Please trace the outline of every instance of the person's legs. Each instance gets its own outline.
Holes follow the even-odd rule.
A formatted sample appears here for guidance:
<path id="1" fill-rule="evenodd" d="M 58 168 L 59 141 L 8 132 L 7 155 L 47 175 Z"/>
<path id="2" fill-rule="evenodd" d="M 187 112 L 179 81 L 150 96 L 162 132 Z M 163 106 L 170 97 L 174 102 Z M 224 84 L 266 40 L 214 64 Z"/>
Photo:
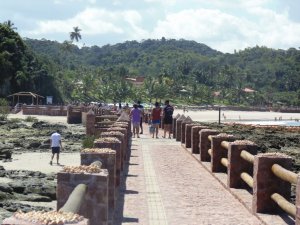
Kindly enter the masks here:
<path id="1" fill-rule="evenodd" d="M 58 152 L 56 158 L 57 160 L 57 164 L 59 164 L 59 154 Z"/>
<path id="2" fill-rule="evenodd" d="M 141 118 L 140 121 L 140 127 L 141 131 L 140 134 L 143 134 L 143 125 L 142 127 L 143 118 Z"/>
<path id="3" fill-rule="evenodd" d="M 50 161 L 50 165 L 52 165 L 52 163 L 55 153 L 52 153 L 51 160 Z"/>
<path id="4" fill-rule="evenodd" d="M 171 124 L 167 124 L 163 125 L 165 126 L 165 132 L 164 136 L 166 136 L 167 131 L 169 134 L 169 139 L 171 136 L 171 131 L 170 127 L 171 129 Z"/>
<path id="5" fill-rule="evenodd" d="M 134 138 L 137 133 L 137 137 L 139 135 L 138 131 L 139 125 L 139 123 L 134 123 L 133 126 L 133 136 Z"/>
<path id="6" fill-rule="evenodd" d="M 156 138 L 158 138 L 159 124 L 156 124 Z"/>
<path id="7" fill-rule="evenodd" d="M 141 137 L 139 135 L 139 125 L 136 126 L 136 130 L 137 138 Z M 142 133 L 142 132 L 141 131 L 141 133 Z"/>

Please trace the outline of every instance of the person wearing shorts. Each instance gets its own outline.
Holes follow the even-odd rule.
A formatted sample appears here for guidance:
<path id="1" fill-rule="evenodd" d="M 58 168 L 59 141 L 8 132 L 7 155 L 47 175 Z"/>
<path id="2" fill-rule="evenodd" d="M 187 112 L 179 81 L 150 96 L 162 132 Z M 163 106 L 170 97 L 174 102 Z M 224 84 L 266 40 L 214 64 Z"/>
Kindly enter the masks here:
<path id="1" fill-rule="evenodd" d="M 56 154 L 57 165 L 61 165 L 59 163 L 59 157 L 60 151 L 62 148 L 61 136 L 58 132 L 60 131 L 57 131 L 51 135 L 50 141 L 50 145 L 52 150 L 52 154 L 51 158 L 50 165 L 52 165 L 55 154 Z"/>
<path id="2" fill-rule="evenodd" d="M 166 138 L 166 134 L 168 131 L 169 135 L 168 137 L 171 138 L 171 130 L 173 119 L 173 115 L 174 107 L 169 104 L 169 100 L 166 100 L 165 102 L 165 106 L 163 110 L 163 115 L 164 131 L 164 136 L 162 137 Z"/>
<path id="3" fill-rule="evenodd" d="M 141 115 L 141 110 L 138 109 L 138 105 L 134 103 L 133 108 L 130 113 L 131 121 L 132 119 L 133 129 L 133 136 L 134 138 L 137 133 L 137 138 L 141 137 L 139 135 L 139 130 Z"/>
<path id="4" fill-rule="evenodd" d="M 158 133 L 159 125 L 161 122 L 161 114 L 162 110 L 158 102 L 156 102 L 155 105 L 156 106 L 152 109 L 151 116 L 152 123 L 154 127 L 155 131 L 153 133 L 152 138 L 154 138 L 154 134 L 156 134 L 156 138 L 158 138 Z"/>

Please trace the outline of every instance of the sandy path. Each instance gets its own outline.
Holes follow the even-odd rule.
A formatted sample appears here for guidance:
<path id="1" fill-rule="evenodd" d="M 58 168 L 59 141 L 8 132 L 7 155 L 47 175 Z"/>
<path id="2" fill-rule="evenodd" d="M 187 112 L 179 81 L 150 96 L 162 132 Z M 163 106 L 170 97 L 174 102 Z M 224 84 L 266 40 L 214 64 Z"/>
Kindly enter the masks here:
<path id="1" fill-rule="evenodd" d="M 49 153 L 31 153 L 13 154 L 12 158 L 13 158 L 11 162 L 4 162 L 0 161 L 0 165 L 5 166 L 3 167 L 7 170 L 22 170 L 39 171 L 47 174 L 51 173 L 55 173 L 59 172 L 62 168 L 63 166 L 80 165 L 80 154 L 78 153 L 61 153 L 60 156 L 60 162 L 61 166 L 56 164 L 56 159 L 54 159 L 54 162 L 52 166 L 49 164 L 51 155 L 50 151 L 49 149 Z"/>

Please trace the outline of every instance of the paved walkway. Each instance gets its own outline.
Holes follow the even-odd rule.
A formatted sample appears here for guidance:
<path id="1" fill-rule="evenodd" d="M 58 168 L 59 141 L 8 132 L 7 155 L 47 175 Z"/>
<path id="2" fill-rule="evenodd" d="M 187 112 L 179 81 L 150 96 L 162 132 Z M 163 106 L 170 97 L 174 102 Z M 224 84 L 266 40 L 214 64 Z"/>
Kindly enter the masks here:
<path id="1" fill-rule="evenodd" d="M 173 139 L 152 139 L 148 133 L 146 125 L 144 128 L 145 134 L 138 139 L 133 139 L 132 144 L 130 161 L 125 169 L 120 192 L 121 194 L 118 200 L 118 206 L 115 217 L 115 225 L 122 224 L 165 225 L 175 225 L 177 224 L 186 225 L 258 225 L 262 223 L 254 216 L 216 180 L 213 176 L 183 150 L 180 144 Z"/>

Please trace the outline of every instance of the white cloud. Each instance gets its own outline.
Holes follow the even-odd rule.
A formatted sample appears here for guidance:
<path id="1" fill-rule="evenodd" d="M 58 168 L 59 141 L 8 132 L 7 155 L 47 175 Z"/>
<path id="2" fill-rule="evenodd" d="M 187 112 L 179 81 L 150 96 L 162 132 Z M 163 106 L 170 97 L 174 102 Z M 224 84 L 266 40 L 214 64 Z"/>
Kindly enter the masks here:
<path id="1" fill-rule="evenodd" d="M 174 13 L 170 13 L 162 20 L 158 21 L 156 26 L 151 34 L 152 38 L 159 38 L 163 36 L 167 38 L 182 38 L 197 41 L 208 45 L 213 48 L 226 52 L 232 52 L 236 49 L 243 49 L 247 47 L 252 47 L 256 45 L 262 45 L 275 48 L 286 48 L 299 45 L 300 25 L 289 20 L 287 13 L 279 14 L 273 11 L 260 7 L 259 0 L 251 4 L 248 4 L 249 8 L 243 9 L 251 16 L 245 17 L 239 17 L 232 14 L 226 13 L 216 9 L 206 9 L 184 10 Z M 244 8 L 245 3 L 241 4 Z"/>
<path id="2" fill-rule="evenodd" d="M 289 12 L 287 7 L 281 9 L 273 10 L 274 6 L 272 0 L 237 0 L 233 1 L 215 0 L 208 1 L 206 0 L 144 0 L 139 3 L 136 9 L 132 9 L 133 0 L 128 3 L 129 7 L 127 8 L 126 4 L 121 4 L 121 0 L 112 0 L 110 6 L 105 2 L 106 8 L 103 8 L 104 2 L 93 0 L 86 1 L 82 0 L 52 0 L 58 3 L 65 4 L 72 2 L 88 5 L 95 4 L 83 10 L 77 14 L 65 20 L 40 20 L 37 24 L 36 28 L 32 30 L 22 31 L 22 35 L 41 38 L 62 37 L 64 40 L 73 27 L 78 26 L 82 31 L 82 36 L 90 39 L 91 45 L 102 43 L 111 43 L 112 39 L 106 40 L 101 35 L 112 37 L 114 42 L 121 42 L 127 40 L 138 40 L 150 38 L 162 38 L 160 37 L 194 40 L 198 42 L 206 44 L 215 49 L 225 52 L 233 52 L 235 48 L 236 50 L 257 45 L 283 49 L 300 46 L 299 35 L 300 37 L 300 23 L 294 22 L 289 18 Z"/>
<path id="3" fill-rule="evenodd" d="M 142 19 L 141 15 L 137 12 L 132 10 L 118 11 L 110 11 L 103 9 L 92 8 L 88 8 L 73 17 L 66 20 L 53 20 L 39 21 L 35 30 L 24 32 L 30 35 L 41 35 L 57 33 L 65 33 L 71 31 L 73 26 L 77 26 L 82 30 L 82 35 L 91 35 L 104 34 L 111 33 L 120 34 L 124 33 L 127 28 L 122 25 L 124 22 L 130 27 L 135 30 L 139 29 L 136 24 L 140 23 Z"/>

